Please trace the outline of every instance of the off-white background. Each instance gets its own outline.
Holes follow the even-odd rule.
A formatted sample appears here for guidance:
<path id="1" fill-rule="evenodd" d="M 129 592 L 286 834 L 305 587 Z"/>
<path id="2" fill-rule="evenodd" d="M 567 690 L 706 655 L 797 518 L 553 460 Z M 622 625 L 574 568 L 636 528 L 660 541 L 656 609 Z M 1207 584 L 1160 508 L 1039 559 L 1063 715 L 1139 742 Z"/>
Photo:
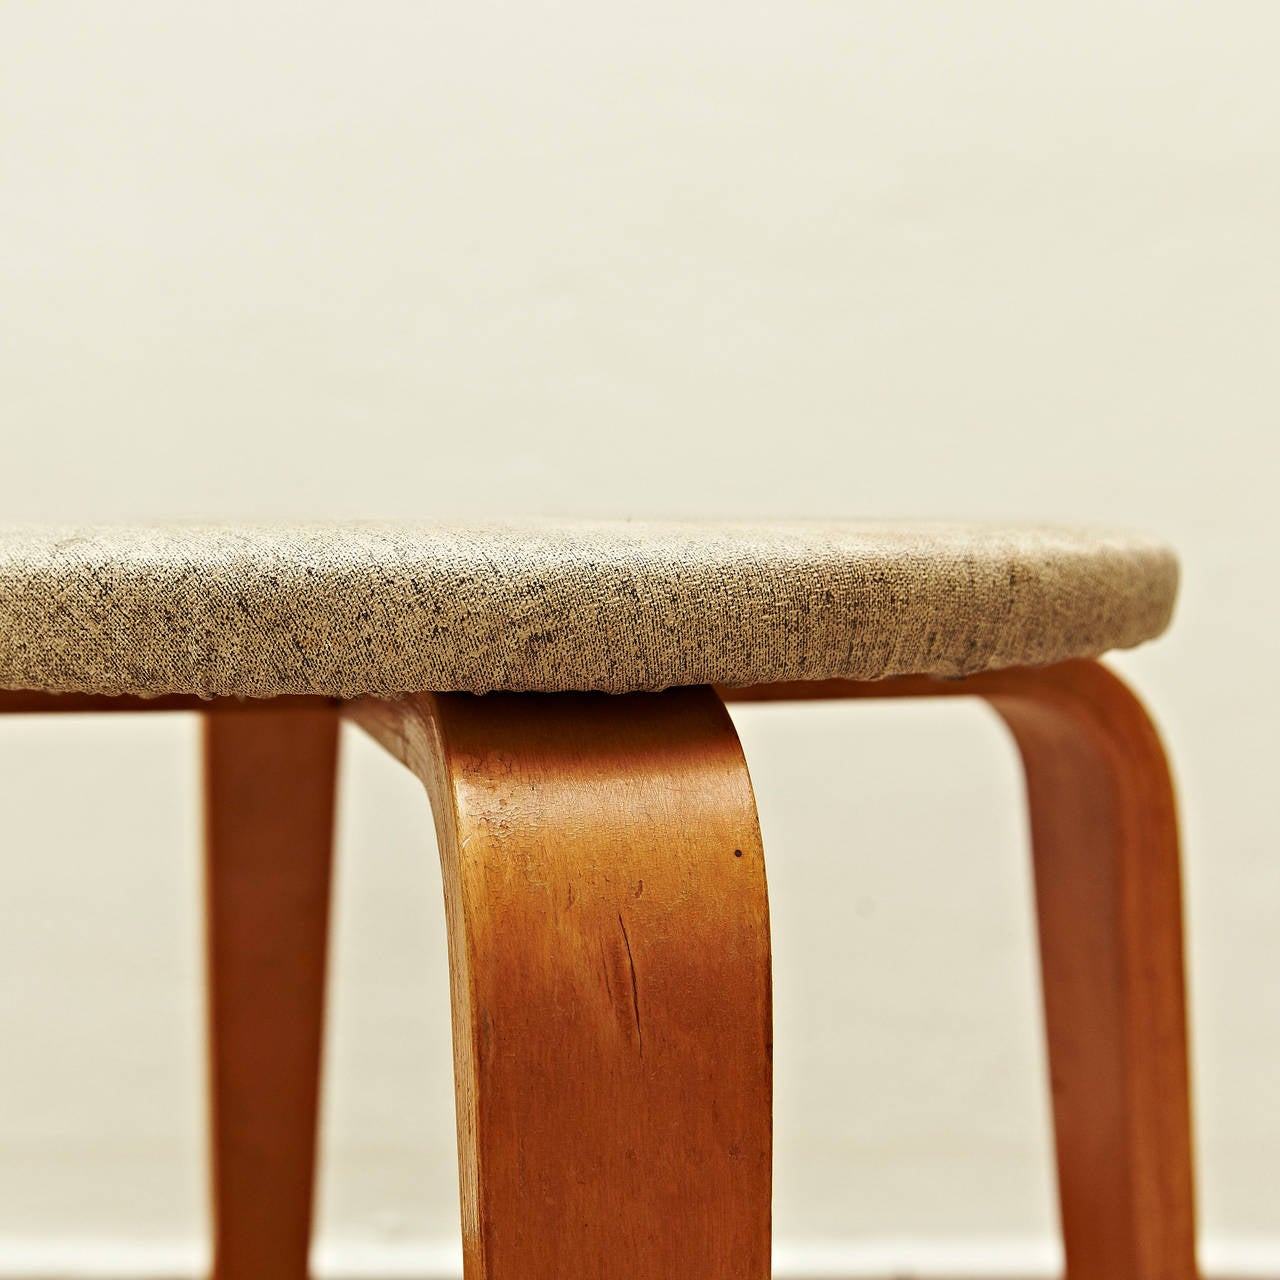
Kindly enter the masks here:
<path id="1" fill-rule="evenodd" d="M 341 3 L 1 2 L 0 20 L 0 519 L 457 515 L 930 515 L 1124 522 L 1165 533 L 1186 557 L 1181 613 L 1167 641 L 1122 660 L 1168 729 L 1184 785 L 1203 1220 L 1216 1270 L 1280 1274 L 1280 869 L 1275 811 L 1277 395 L 1280 190 L 1280 19 L 1273 4 L 1001 3 Z M 957 1271 L 983 1256 L 1014 1272 L 1052 1266 L 1052 1215 L 1020 801 L 1009 746 L 977 707 L 889 705 L 751 709 L 738 717 L 760 797 L 775 911 L 778 1045 L 777 1233 L 789 1272 Z M 198 1259 L 203 1213 L 196 756 L 191 723 L 153 717 L 0 722 L 0 1273 L 167 1269 Z M 447 1258 L 457 1233 L 444 945 L 426 804 L 408 775 L 354 737 L 346 744 L 320 1231 L 330 1269 L 414 1275 Z"/>

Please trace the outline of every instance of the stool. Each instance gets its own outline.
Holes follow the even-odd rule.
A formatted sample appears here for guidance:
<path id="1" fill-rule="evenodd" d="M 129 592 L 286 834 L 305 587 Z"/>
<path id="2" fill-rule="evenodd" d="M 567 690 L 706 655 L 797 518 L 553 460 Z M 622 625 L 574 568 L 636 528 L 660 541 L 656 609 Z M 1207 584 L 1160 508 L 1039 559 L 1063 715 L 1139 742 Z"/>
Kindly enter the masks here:
<path id="1" fill-rule="evenodd" d="M 1123 531 L 937 524 L 501 523 L 0 528 L 0 712 L 198 710 L 204 718 L 215 1273 L 222 1280 L 303 1280 L 310 1238 L 338 720 L 348 715 L 423 780 L 438 828 L 449 945 L 465 1276 L 471 1280 L 760 1280 L 770 1271 L 772 1053 L 769 926 L 762 848 L 750 782 L 725 701 L 974 695 L 986 700 L 1012 731 L 1027 777 L 1063 1241 L 1070 1280 L 1192 1280 L 1196 1273 L 1178 844 L 1173 793 L 1161 743 L 1139 701 L 1095 657 L 1156 637 L 1167 625 L 1177 590 L 1177 562 L 1161 543 Z"/>

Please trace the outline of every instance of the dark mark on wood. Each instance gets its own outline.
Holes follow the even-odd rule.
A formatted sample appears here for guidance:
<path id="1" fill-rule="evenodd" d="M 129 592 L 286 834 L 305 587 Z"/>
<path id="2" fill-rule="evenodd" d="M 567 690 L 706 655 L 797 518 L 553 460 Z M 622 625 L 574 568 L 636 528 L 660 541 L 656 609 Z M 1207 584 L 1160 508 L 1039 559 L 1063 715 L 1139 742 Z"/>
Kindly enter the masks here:
<path id="1" fill-rule="evenodd" d="M 633 1007 L 638 1040 L 639 1057 L 643 1058 L 643 1035 L 638 1000 L 638 987 L 637 978 L 631 946 L 625 924 L 619 912 L 618 919 L 623 936 L 629 965 L 633 1000 Z"/>

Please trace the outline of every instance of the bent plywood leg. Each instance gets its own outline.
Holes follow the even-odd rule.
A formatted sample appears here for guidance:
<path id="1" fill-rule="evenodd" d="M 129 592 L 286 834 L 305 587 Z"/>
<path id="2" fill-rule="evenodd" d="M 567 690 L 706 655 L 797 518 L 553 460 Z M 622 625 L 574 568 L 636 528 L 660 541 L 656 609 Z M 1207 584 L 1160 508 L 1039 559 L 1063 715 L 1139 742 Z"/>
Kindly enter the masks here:
<path id="1" fill-rule="evenodd" d="M 1159 738 L 1138 700 L 1119 679 L 1095 663 L 1071 663 L 1057 668 L 992 676 L 987 696 L 1014 733 L 1025 766 L 1031 818 L 1044 997 L 1056 1138 L 1062 1226 L 1069 1280 L 1189 1280 L 1196 1275 L 1194 1208 L 1177 823 L 1169 771 Z"/>
<path id="2" fill-rule="evenodd" d="M 356 703 L 351 714 L 428 783 L 439 832 L 450 939 L 465 1265 L 468 1280 L 669 1280 L 761 1280 L 769 1274 L 772 1074 L 769 937 L 763 859 L 752 792 L 736 737 L 721 703 L 710 690 L 682 690 L 653 695 L 422 695 L 395 703 Z"/>
<path id="3" fill-rule="evenodd" d="M 338 710 L 320 702 L 312 708 L 277 708 L 268 703 L 251 709 L 211 710 L 205 717 L 207 930 L 209 1001 L 214 1273 L 218 1280 L 306 1280 L 310 1243 L 323 1014 Z"/>
<path id="4" fill-rule="evenodd" d="M 1061 1215 L 1069 1280 L 1188 1280 L 1196 1274 L 1195 1213 L 1187 1050 L 1178 834 L 1173 791 L 1162 745 L 1140 702 L 1115 675 L 1094 661 L 1072 661 L 1041 669 L 995 671 L 952 682 L 916 677 L 862 683 L 836 680 L 723 691 L 738 701 L 779 701 L 843 698 L 982 696 L 1000 713 L 1014 734 L 1025 766 L 1031 815 L 1043 986 L 1054 1117 Z"/>

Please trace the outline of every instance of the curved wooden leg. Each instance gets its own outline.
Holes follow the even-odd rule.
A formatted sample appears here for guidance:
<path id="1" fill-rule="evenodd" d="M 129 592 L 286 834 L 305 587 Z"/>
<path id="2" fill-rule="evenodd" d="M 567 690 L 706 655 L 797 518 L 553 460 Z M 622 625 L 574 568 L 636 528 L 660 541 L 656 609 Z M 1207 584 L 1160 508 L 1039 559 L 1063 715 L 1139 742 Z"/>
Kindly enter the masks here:
<path id="1" fill-rule="evenodd" d="M 1096 662 L 1074 661 L 1040 669 L 1011 669 L 950 681 L 914 677 L 876 682 L 822 681 L 722 691 L 737 702 L 982 695 L 1011 728 L 1024 762 L 1030 806 L 1044 998 L 1056 1141 L 1061 1216 L 1069 1280 L 1189 1280 L 1196 1275 L 1195 1214 L 1187 1050 L 1178 833 L 1172 784 L 1161 742 L 1142 705 L 1118 677 Z"/>
<path id="2" fill-rule="evenodd" d="M 1196 1273 L 1194 1203 L 1184 989 L 1178 835 L 1172 786 L 1161 742 L 1139 701 L 1117 677 L 1095 663 L 1074 663 L 1048 669 L 997 674 L 982 691 L 1011 728 L 1024 762 L 1031 815 L 1043 987 L 1056 1136 L 1062 1226 L 1069 1280 L 1192 1280 Z"/>
<path id="3" fill-rule="evenodd" d="M 320 1068 L 336 758 L 338 709 L 318 701 L 312 708 L 261 706 L 209 711 L 205 719 L 207 920 L 215 1276 L 220 1280 L 306 1280 L 310 1242 Z"/>
<path id="4" fill-rule="evenodd" d="M 772 1075 L 769 936 L 763 858 L 752 792 L 735 733 L 719 700 L 705 688 L 652 695 L 422 695 L 395 702 L 354 703 L 351 713 L 428 784 L 439 833 L 450 940 L 465 1266 L 468 1280 L 762 1280 L 769 1275 Z"/>

